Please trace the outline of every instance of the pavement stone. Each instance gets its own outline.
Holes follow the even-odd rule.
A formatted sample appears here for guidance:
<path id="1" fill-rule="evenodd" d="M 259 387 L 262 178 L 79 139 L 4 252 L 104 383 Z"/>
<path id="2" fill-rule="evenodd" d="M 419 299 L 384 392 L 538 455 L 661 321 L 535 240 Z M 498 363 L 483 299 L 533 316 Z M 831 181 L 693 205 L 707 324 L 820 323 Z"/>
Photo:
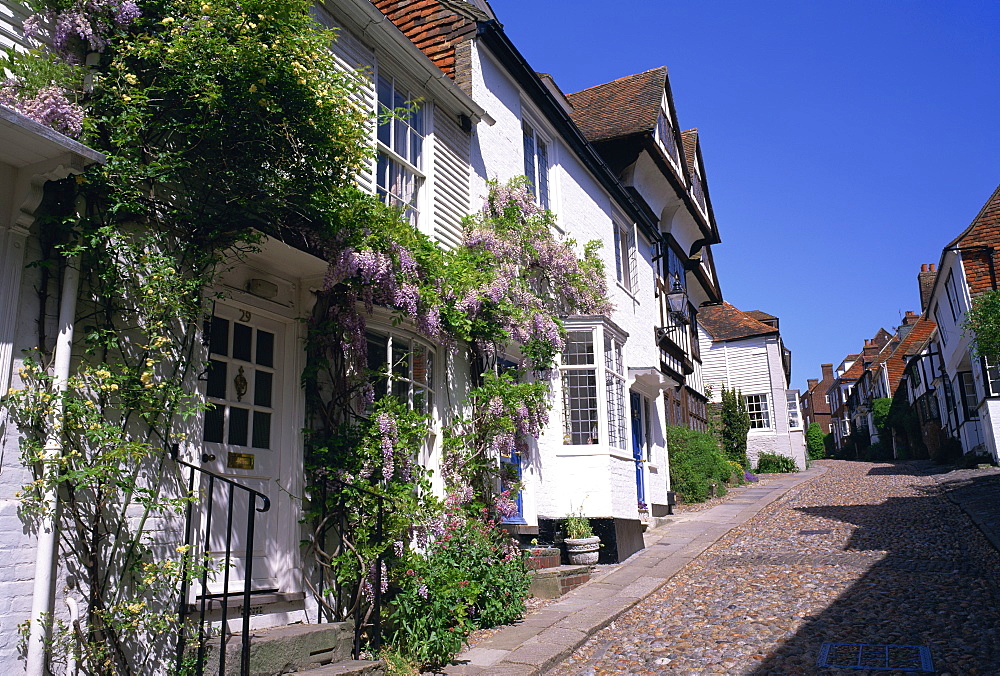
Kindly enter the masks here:
<path id="1" fill-rule="evenodd" d="M 1000 554 L 989 542 L 1000 541 L 993 524 L 1000 524 L 1000 470 L 961 470 L 944 472 L 919 462 L 873 463 L 826 460 L 820 463 L 829 472 L 777 494 L 760 495 L 768 506 L 734 528 L 654 591 L 574 650 L 571 656 L 545 673 L 555 676 L 611 674 L 838 675 L 880 674 L 886 671 L 838 670 L 817 667 L 819 648 L 823 641 L 885 645 L 928 645 L 937 674 L 954 676 L 1000 674 Z"/>
<path id="2" fill-rule="evenodd" d="M 727 502 L 702 511 L 671 516 L 663 525 L 644 534 L 646 548 L 610 571 L 598 574 L 589 582 L 577 588 L 555 603 L 526 617 L 520 623 L 503 628 L 481 644 L 462 653 L 442 672 L 454 676 L 498 674 L 508 675 L 544 673 L 569 657 L 591 637 L 610 625 L 656 591 L 735 527 L 747 521 L 788 490 L 823 474 L 827 468 L 818 465 L 807 471 L 778 477 L 763 487 L 744 487 L 731 490 L 731 498 L 742 498 L 746 503 L 738 509 L 727 508 Z"/>

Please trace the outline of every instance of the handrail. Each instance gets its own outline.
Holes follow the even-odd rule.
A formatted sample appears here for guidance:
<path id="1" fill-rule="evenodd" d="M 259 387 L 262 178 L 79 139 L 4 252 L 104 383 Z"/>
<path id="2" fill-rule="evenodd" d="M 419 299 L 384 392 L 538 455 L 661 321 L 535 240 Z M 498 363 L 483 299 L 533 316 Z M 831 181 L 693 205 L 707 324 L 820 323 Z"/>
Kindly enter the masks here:
<path id="1" fill-rule="evenodd" d="M 252 593 L 253 547 L 256 514 L 269 511 L 271 502 L 268 496 L 243 484 L 180 459 L 178 444 L 172 444 L 170 451 L 171 458 L 180 466 L 191 470 L 188 480 L 188 495 L 195 495 L 195 477 L 200 474 L 207 483 L 207 488 L 202 494 L 208 498 L 203 524 L 202 555 L 207 555 L 211 547 L 211 529 L 215 502 L 214 491 L 216 481 L 227 486 L 226 506 L 226 541 L 222 593 L 208 592 L 208 566 L 203 567 L 200 583 L 202 593 L 198 595 L 199 607 L 197 664 L 194 672 L 200 676 L 204 671 L 207 654 L 208 633 L 206 629 L 206 615 L 214 599 L 222 599 L 218 674 L 222 676 L 226 673 L 226 631 L 228 624 L 228 598 L 237 595 L 229 591 L 232 546 L 234 499 L 236 490 L 245 491 L 249 499 L 246 520 L 245 568 L 242 594 L 241 676 L 250 676 L 250 604 Z M 183 663 L 187 640 L 184 623 L 188 613 L 187 596 L 189 589 L 187 575 L 188 557 L 184 557 L 178 614 L 177 668 L 179 672 Z M 185 524 L 185 545 L 193 545 L 195 538 L 193 528 L 195 524 L 193 499 L 187 506 Z M 262 502 L 258 508 L 258 497 Z"/>
<path id="2" fill-rule="evenodd" d="M 383 541 L 383 520 L 387 503 L 396 502 L 393 498 L 345 481 L 325 470 L 317 479 L 321 489 L 320 499 L 322 506 L 318 542 L 321 552 L 326 550 L 328 533 L 333 530 L 337 539 L 336 550 L 352 549 L 356 543 L 350 542 L 350 524 L 347 517 L 346 501 L 342 496 L 335 506 L 334 514 L 328 514 L 330 491 L 337 492 L 347 489 L 359 492 L 375 499 L 375 532 L 373 540 L 379 553 L 370 565 L 372 600 L 368 614 L 362 613 L 362 602 L 368 570 L 359 569 L 359 579 L 340 585 L 335 577 L 332 587 L 338 602 L 337 610 L 338 620 L 354 615 L 354 657 L 359 659 L 361 652 L 361 638 L 367 627 L 371 649 L 377 651 L 381 646 L 382 568 L 388 546 Z M 319 605 L 319 622 L 332 620 L 332 613 L 323 608 L 324 581 L 321 575 L 317 590 Z"/>

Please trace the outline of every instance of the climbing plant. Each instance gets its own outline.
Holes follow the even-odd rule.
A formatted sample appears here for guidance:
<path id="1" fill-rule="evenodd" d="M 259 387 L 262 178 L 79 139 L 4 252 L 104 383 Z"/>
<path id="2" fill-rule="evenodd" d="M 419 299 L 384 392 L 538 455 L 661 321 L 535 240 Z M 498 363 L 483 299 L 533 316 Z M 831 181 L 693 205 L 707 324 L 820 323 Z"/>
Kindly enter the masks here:
<path id="1" fill-rule="evenodd" d="M 603 269 L 596 246 L 555 238 L 552 215 L 534 205 L 523 180 L 491 185 L 483 210 L 467 219 L 462 246 L 447 252 L 374 197 L 358 190 L 352 179 L 373 154 L 369 146 L 372 116 L 354 103 L 364 76 L 341 69 L 328 48 L 336 33 L 316 26 L 307 0 L 105 0 L 36 0 L 24 30 L 40 40 L 37 50 L 6 53 L 0 103 L 100 150 L 107 160 L 72 179 L 50 184 L 38 216 L 38 339 L 4 405 L 22 431 L 23 462 L 36 476 L 21 494 L 23 518 L 32 527 L 54 508 L 48 496 L 59 494 L 58 526 L 67 582 L 84 607 L 79 625 L 55 623 L 50 644 L 52 662 L 73 659 L 84 673 L 140 674 L 169 661 L 179 589 L 213 563 L 163 533 L 176 533 L 192 500 L 166 448 L 194 444 L 205 402 L 195 392 L 206 361 L 200 327 L 222 294 L 214 291 L 219 274 L 268 237 L 279 238 L 330 262 L 308 326 L 303 384 L 307 402 L 307 485 L 303 510 L 320 531 L 331 479 L 354 514 L 344 534 L 353 547 L 331 552 L 316 536 L 308 544 L 323 577 L 360 582 L 348 596 L 316 596 L 331 609 L 370 603 L 374 583 L 413 592 L 391 569 L 443 537 L 446 523 L 462 529 L 511 514 L 516 480 L 504 475 L 500 457 L 528 451 L 548 417 L 548 373 L 565 335 L 559 316 L 608 312 Z M 393 398 L 377 396 L 366 353 L 365 327 L 374 312 L 385 312 L 461 357 L 470 352 L 472 392 L 442 428 L 444 499 L 434 497 L 428 472 L 412 453 L 428 436 L 430 420 Z M 85 356 L 64 384 L 52 378 L 53 336 L 48 320 L 60 305 L 61 281 L 71 268 L 80 272 L 75 349 Z M 511 561 L 498 530 L 474 530 L 497 555 L 490 565 Z M 363 517 L 375 500 L 392 504 L 377 538 Z M 516 580 L 504 589 L 524 595 Z"/>
<path id="2" fill-rule="evenodd" d="M 749 463 L 746 452 L 747 442 L 747 435 L 751 425 L 744 398 L 738 389 L 729 389 L 723 386 L 721 390 L 722 403 L 719 414 L 722 448 L 727 458 L 741 464 L 745 469 L 749 469 Z"/>

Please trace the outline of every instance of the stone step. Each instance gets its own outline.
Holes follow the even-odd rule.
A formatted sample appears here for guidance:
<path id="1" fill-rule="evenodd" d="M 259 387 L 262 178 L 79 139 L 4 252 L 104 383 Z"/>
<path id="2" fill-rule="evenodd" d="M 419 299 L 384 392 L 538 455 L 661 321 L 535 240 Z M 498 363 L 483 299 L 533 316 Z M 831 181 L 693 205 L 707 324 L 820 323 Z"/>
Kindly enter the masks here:
<path id="1" fill-rule="evenodd" d="M 351 658 L 354 634 L 352 621 L 319 624 L 293 624 L 252 631 L 250 654 L 250 676 L 271 676 L 317 668 L 341 663 Z M 240 667 L 240 656 L 241 646 L 240 635 L 236 634 L 228 637 L 226 655 L 226 676 L 238 676 Z M 218 674 L 219 654 L 219 643 L 214 639 L 208 645 L 205 673 Z"/>
<path id="2" fill-rule="evenodd" d="M 527 563 L 529 570 L 536 570 L 556 567 L 560 565 L 561 553 L 560 549 L 553 547 L 539 547 L 528 550 L 529 554 Z"/>
<path id="3" fill-rule="evenodd" d="M 304 671 L 296 672 L 296 676 L 383 676 L 385 672 L 385 665 L 383 661 L 357 660 L 343 660 L 335 663 Z"/>
<path id="4" fill-rule="evenodd" d="M 581 566 L 561 565 L 561 566 L 532 571 L 529 592 L 537 598 L 557 598 L 583 584 L 589 581 L 593 567 L 588 565 Z"/>

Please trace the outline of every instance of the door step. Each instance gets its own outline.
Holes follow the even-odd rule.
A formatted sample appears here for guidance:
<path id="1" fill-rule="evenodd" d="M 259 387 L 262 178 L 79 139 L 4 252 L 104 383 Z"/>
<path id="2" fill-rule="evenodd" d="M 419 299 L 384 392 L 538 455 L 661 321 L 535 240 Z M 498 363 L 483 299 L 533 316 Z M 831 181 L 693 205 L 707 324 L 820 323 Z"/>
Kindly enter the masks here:
<path id="1" fill-rule="evenodd" d="M 252 631 L 250 654 L 251 676 L 270 676 L 327 667 L 349 661 L 353 645 L 354 629 L 353 622 L 335 622 L 320 624 L 293 624 Z M 226 676 L 239 676 L 241 643 L 239 634 L 234 634 L 227 640 L 226 661 Z M 208 652 L 204 673 L 213 674 L 218 673 L 219 655 L 219 645 L 216 638 L 208 644 Z M 344 671 L 330 674 L 352 674 L 356 672 Z"/>
<path id="2" fill-rule="evenodd" d="M 296 672 L 296 676 L 385 676 L 385 665 L 383 661 L 353 660 L 344 660 L 329 665 L 304 671 Z"/>
<path id="3" fill-rule="evenodd" d="M 529 593 L 538 598 L 557 598 L 583 584 L 589 581 L 593 567 L 588 565 L 579 566 L 567 565 L 531 571 Z"/>

